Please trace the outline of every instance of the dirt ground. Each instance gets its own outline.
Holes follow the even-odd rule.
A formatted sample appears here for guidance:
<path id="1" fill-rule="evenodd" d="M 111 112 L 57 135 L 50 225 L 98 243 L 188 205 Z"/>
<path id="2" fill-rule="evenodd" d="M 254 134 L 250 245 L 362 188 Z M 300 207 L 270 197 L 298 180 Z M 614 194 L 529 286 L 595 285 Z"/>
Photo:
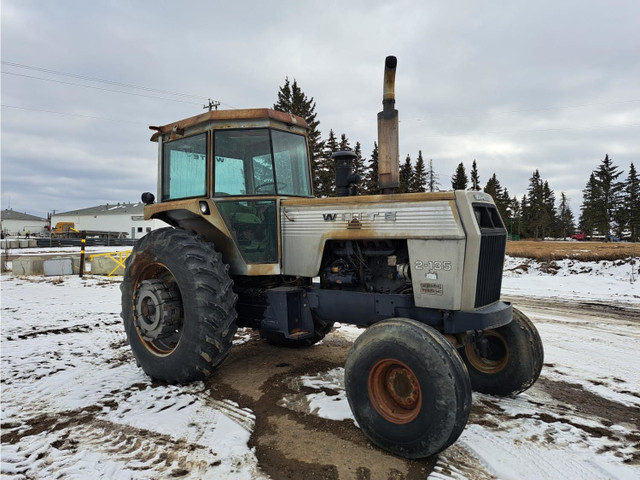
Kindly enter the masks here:
<path id="1" fill-rule="evenodd" d="M 618 242 L 560 241 L 543 241 L 524 240 L 520 241 L 508 241 L 507 246 L 507 254 L 516 257 L 530 258 L 542 261 L 557 260 L 565 258 L 578 259 L 584 261 L 619 260 L 631 257 L 640 257 L 640 243 Z"/>

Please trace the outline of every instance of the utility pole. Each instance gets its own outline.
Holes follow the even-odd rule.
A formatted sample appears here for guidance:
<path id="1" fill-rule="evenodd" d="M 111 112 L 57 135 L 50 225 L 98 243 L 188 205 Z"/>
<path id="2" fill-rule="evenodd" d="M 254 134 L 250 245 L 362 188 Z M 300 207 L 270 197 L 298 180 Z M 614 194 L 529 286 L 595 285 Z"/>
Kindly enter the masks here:
<path id="1" fill-rule="evenodd" d="M 209 103 L 205 105 L 204 104 L 203 109 L 207 109 L 211 112 L 214 107 L 216 111 L 221 102 L 214 100 L 212 101 L 209 97 L 208 102 Z"/>

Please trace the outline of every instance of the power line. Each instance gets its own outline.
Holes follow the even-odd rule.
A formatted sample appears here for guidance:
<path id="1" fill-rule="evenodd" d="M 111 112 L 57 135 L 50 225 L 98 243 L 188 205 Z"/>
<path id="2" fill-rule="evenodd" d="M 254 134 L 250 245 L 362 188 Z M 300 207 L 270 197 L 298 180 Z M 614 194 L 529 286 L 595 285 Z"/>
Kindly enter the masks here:
<path id="1" fill-rule="evenodd" d="M 85 118 L 111 121 L 121 123 L 129 123 L 139 125 L 146 125 L 142 122 L 137 122 L 129 120 L 118 119 L 105 117 L 100 117 L 88 115 L 65 112 L 50 110 L 34 108 L 15 106 L 13 105 L 1 104 L 1 108 L 8 108 L 29 111 L 48 113 L 62 115 Z"/>
<path id="2" fill-rule="evenodd" d="M 154 96 L 131 92 L 127 92 L 120 90 L 109 89 L 95 86 L 81 84 L 70 82 L 27 75 L 10 72 L 2 71 L 1 74 L 11 75 L 26 78 L 34 79 L 68 85 L 81 87 L 110 92 L 155 99 L 159 99 L 201 106 L 201 103 L 192 102 L 183 100 Z"/>
<path id="3" fill-rule="evenodd" d="M 72 73 L 62 72 L 54 70 L 6 61 L 1 61 L 2 64 L 14 67 L 38 71 L 41 72 L 70 77 L 113 85 L 130 88 L 140 89 L 146 91 L 177 96 L 187 97 L 197 99 L 205 99 L 209 97 L 188 94 L 166 90 L 157 89 L 138 85 L 125 83 Z"/>
<path id="4" fill-rule="evenodd" d="M 153 88 L 145 86 L 121 82 L 73 73 L 65 72 L 7 61 L 0 61 L 4 65 L 47 73 L 107 84 L 126 88 L 137 89 L 149 92 L 186 98 L 200 99 L 208 99 L 209 97 Z M 117 90 L 108 89 L 87 85 L 40 77 L 26 75 L 13 72 L 3 71 L 1 73 L 29 78 L 82 87 L 100 90 L 139 96 L 150 98 L 155 98 L 179 102 L 179 100 L 163 97 L 150 96 Z M 237 107 L 221 102 L 218 103 L 233 109 Z M 181 101 L 187 103 L 201 105 L 200 103 Z"/>

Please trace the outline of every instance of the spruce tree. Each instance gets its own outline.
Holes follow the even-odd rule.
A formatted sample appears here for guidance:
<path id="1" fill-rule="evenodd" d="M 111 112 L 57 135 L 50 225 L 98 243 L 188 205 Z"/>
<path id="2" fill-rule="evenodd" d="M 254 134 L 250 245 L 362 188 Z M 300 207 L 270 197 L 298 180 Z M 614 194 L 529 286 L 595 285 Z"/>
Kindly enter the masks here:
<path id="1" fill-rule="evenodd" d="M 511 205 L 511 198 L 509 193 L 506 187 L 503 187 L 502 193 L 498 202 L 497 207 L 505 223 L 505 226 L 509 224 L 512 214 L 510 207 Z"/>
<path id="2" fill-rule="evenodd" d="M 624 186 L 622 182 L 617 181 L 623 172 L 618 170 L 618 166 L 615 166 L 607 154 L 595 173 L 596 178 L 599 184 L 601 196 L 600 201 L 600 206 L 601 212 L 596 217 L 596 222 L 595 226 L 598 230 L 600 234 L 605 236 L 605 239 L 609 240 L 611 230 L 614 225 L 615 215 L 621 206 L 621 194 Z"/>
<path id="3" fill-rule="evenodd" d="M 372 152 L 370 161 L 365 170 L 364 177 L 364 191 L 368 194 L 372 195 L 379 194 L 380 190 L 378 181 L 378 147 L 376 142 L 374 142 L 374 147 Z"/>
<path id="4" fill-rule="evenodd" d="M 352 150 L 348 139 L 345 133 L 341 134 L 341 138 L 339 144 L 339 151 L 350 151 Z"/>
<path id="5" fill-rule="evenodd" d="M 568 199 L 565 192 L 561 192 L 560 202 L 558 210 L 558 232 L 559 236 L 566 240 L 567 237 L 570 236 L 575 229 L 575 222 L 573 214 L 568 203 Z"/>
<path id="6" fill-rule="evenodd" d="M 330 130 L 328 139 L 324 142 L 324 147 L 313 171 L 314 179 L 314 187 L 317 196 L 326 197 L 335 195 L 335 162 L 331 157 L 332 154 L 340 150 L 338 142 L 333 131 L 334 130 Z"/>
<path id="7" fill-rule="evenodd" d="M 511 201 L 508 191 L 502 187 L 495 173 L 488 181 L 484 189 L 484 192 L 491 195 L 502 218 L 505 224 L 508 225 L 510 216 L 509 209 Z"/>
<path id="8" fill-rule="evenodd" d="M 495 173 L 491 176 L 484 188 L 484 192 L 488 194 L 497 202 L 497 198 L 501 197 L 502 189 L 500 184 Z"/>
<path id="9" fill-rule="evenodd" d="M 467 190 L 468 180 L 466 173 L 465 168 L 462 161 L 458 166 L 452 178 L 451 184 L 453 190 Z"/>
<path id="10" fill-rule="evenodd" d="M 479 175 L 478 173 L 476 160 L 474 158 L 470 175 L 471 179 L 471 190 L 481 191 L 480 182 Z"/>
<path id="11" fill-rule="evenodd" d="M 527 194 L 524 194 L 520 202 L 520 232 L 523 237 L 533 237 L 532 232 L 530 226 L 531 210 Z"/>
<path id="12" fill-rule="evenodd" d="M 292 103 L 290 82 L 288 78 L 289 77 L 285 77 L 285 81 L 284 85 L 279 88 L 277 95 L 278 99 L 273 108 L 276 110 L 285 112 L 292 113 Z"/>
<path id="13" fill-rule="evenodd" d="M 360 142 L 356 142 L 356 145 L 353 151 L 356 156 L 353 163 L 353 169 L 354 173 L 360 175 L 361 179 L 364 180 L 365 172 L 365 160 L 362 155 L 361 146 Z"/>
<path id="14" fill-rule="evenodd" d="M 628 176 L 625 183 L 623 201 L 625 208 L 620 210 L 625 211 L 625 228 L 629 233 L 629 241 L 636 242 L 640 241 L 640 179 L 633 163 L 631 163 L 629 170 Z"/>
<path id="15" fill-rule="evenodd" d="M 509 225 L 506 226 L 512 239 L 516 239 L 521 235 L 521 231 L 522 213 L 521 204 L 515 196 L 510 200 L 509 207 L 511 214 Z"/>
<path id="16" fill-rule="evenodd" d="M 440 187 L 438 175 L 435 172 L 432 159 L 429 160 L 429 166 L 427 172 L 427 192 L 435 192 L 440 191 L 439 187 Z"/>
<path id="17" fill-rule="evenodd" d="M 361 146 L 359 142 L 356 142 L 356 145 L 353 151 L 355 155 L 353 162 L 353 172 L 359 176 L 360 180 L 357 185 L 357 193 L 361 194 L 366 192 L 364 184 L 365 180 L 365 160 L 362 156 Z"/>
<path id="18" fill-rule="evenodd" d="M 291 85 L 287 76 L 284 85 L 279 90 L 277 94 L 278 99 L 273 108 L 276 110 L 297 115 L 303 118 L 307 123 L 310 129 L 308 135 L 309 150 L 312 172 L 316 170 L 318 166 L 317 164 L 322 153 L 323 147 L 323 143 L 321 139 L 321 133 L 318 128 L 320 123 L 317 119 L 317 115 L 315 111 L 316 106 L 313 97 L 309 98 L 302 92 L 295 79 Z M 312 173 L 314 180 L 314 189 L 317 193 L 319 187 L 316 176 Z"/>
<path id="19" fill-rule="evenodd" d="M 583 192 L 583 202 L 581 208 L 581 212 L 579 220 L 579 229 L 588 236 L 592 236 L 597 227 L 596 224 L 602 221 L 599 217 L 600 217 L 603 211 L 600 206 L 601 188 L 595 176 L 595 173 L 592 172 Z"/>
<path id="20" fill-rule="evenodd" d="M 543 237 L 552 236 L 555 234 L 554 230 L 557 225 L 557 215 L 555 205 L 555 195 L 549 185 L 548 181 L 544 181 L 543 186 L 543 200 L 542 198 L 543 208 L 542 212 L 544 221 L 543 224 L 542 233 Z"/>
<path id="21" fill-rule="evenodd" d="M 410 187 L 410 192 L 424 192 L 425 190 L 427 179 L 427 174 L 424 161 L 421 150 L 420 149 L 414 170 L 413 177 Z"/>
<path id="22" fill-rule="evenodd" d="M 406 193 L 410 192 L 410 186 L 413 180 L 413 174 L 414 176 L 410 155 L 407 155 L 404 163 L 400 166 L 399 177 L 399 186 L 398 193 Z"/>
<path id="23" fill-rule="evenodd" d="M 546 213 L 544 184 L 537 169 L 530 178 L 527 196 L 527 216 L 525 219 L 526 228 L 529 234 L 537 240 L 543 237 L 544 231 L 547 226 L 548 219 Z"/>

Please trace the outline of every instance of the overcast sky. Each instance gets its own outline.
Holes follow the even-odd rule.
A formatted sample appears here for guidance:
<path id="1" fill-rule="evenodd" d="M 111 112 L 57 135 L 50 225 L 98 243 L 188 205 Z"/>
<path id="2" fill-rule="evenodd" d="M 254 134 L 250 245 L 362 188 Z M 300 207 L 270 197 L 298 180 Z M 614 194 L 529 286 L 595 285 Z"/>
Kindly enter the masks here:
<path id="1" fill-rule="evenodd" d="M 425 160 L 432 159 L 443 189 L 448 189 L 457 164 L 463 162 L 468 171 L 476 158 L 482 186 L 494 172 L 511 194 L 521 199 L 536 168 L 558 196 L 565 191 L 577 218 L 587 177 L 608 153 L 626 178 L 630 162 L 640 169 L 640 1 L 506 1 L 500 2 L 340 1 L 210 1 L 3 0 L 1 4 L 2 112 L 2 207 L 42 216 L 53 210 L 64 211 L 107 203 L 139 201 L 141 191 L 156 191 L 157 144 L 149 142 L 149 125 L 162 125 L 200 113 L 207 97 L 223 102 L 221 108 L 271 107 L 286 76 L 297 81 L 304 92 L 315 99 L 323 138 L 332 130 L 362 144 L 363 153 L 368 157 L 376 140 L 376 113 L 381 110 L 384 57 L 397 55 L 396 104 L 400 117 L 400 158 L 415 157 L 421 149 Z"/>

